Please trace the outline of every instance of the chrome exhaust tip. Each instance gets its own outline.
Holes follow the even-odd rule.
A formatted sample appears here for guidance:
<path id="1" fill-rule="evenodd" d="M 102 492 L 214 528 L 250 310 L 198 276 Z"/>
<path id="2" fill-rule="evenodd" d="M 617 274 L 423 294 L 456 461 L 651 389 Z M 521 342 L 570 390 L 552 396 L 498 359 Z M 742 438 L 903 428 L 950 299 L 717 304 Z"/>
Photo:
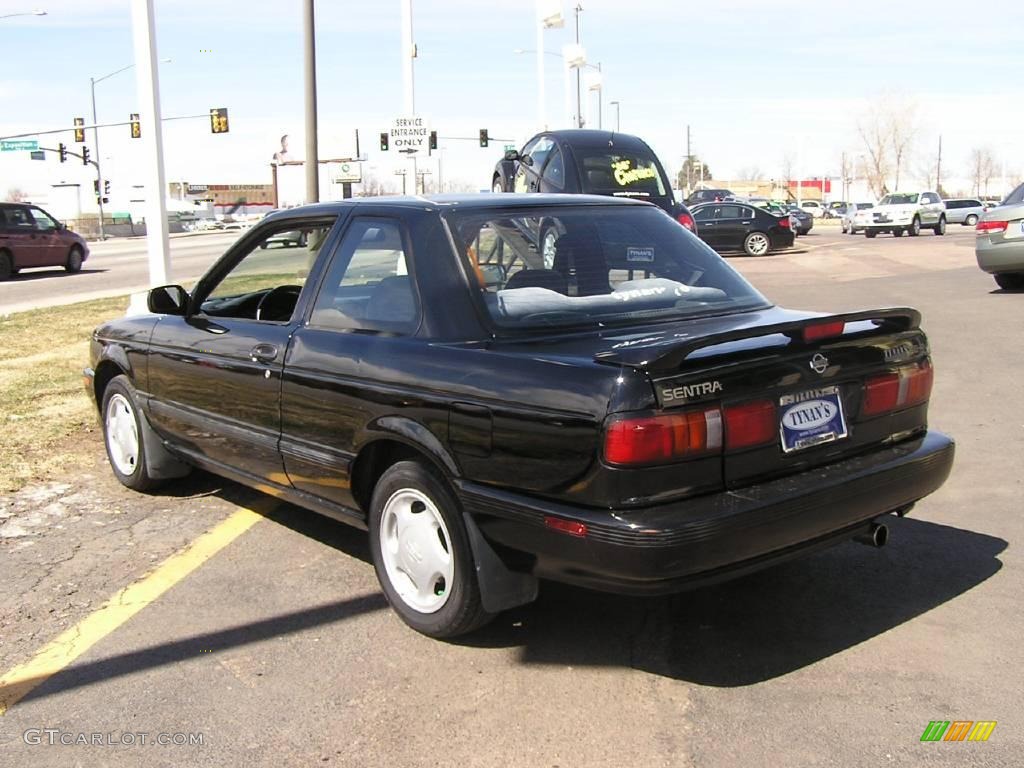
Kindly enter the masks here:
<path id="1" fill-rule="evenodd" d="M 882 548 L 887 544 L 889 535 L 889 529 L 884 523 L 871 522 L 869 530 L 854 537 L 854 540 L 859 543 L 878 548 Z"/>

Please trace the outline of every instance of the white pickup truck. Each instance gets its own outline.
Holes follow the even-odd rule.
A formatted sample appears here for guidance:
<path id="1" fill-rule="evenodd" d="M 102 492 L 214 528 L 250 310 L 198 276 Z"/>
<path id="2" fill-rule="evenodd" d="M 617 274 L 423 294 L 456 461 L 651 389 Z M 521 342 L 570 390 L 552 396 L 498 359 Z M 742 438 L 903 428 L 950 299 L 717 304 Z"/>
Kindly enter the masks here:
<path id="1" fill-rule="evenodd" d="M 945 205 L 936 192 L 898 192 L 886 195 L 870 212 L 870 216 L 864 227 L 866 237 L 872 238 L 883 232 L 891 232 L 896 238 L 906 232 L 911 236 L 917 236 L 923 228 L 930 228 L 937 235 L 945 235 L 946 227 Z"/>

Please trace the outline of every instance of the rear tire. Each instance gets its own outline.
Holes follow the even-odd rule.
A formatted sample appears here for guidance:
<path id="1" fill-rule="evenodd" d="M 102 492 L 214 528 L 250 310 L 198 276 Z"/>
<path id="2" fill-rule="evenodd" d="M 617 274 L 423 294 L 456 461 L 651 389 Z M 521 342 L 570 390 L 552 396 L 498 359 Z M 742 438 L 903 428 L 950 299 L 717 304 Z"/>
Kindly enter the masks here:
<path id="1" fill-rule="evenodd" d="M 770 251 L 770 241 L 767 234 L 760 232 L 751 232 L 745 238 L 743 244 L 744 252 L 749 256 L 764 256 Z"/>
<path id="2" fill-rule="evenodd" d="M 998 273 L 993 275 L 996 282 L 999 287 L 1007 291 L 1018 292 L 1024 290 L 1024 273 Z"/>
<path id="3" fill-rule="evenodd" d="M 902 237 L 904 230 L 901 228 L 894 228 L 892 231 L 892 235 L 897 238 Z"/>
<path id="4" fill-rule="evenodd" d="M 875 238 L 877 235 L 877 231 L 872 229 L 865 229 L 865 237 L 870 239 L 871 238 Z"/>
<path id="5" fill-rule="evenodd" d="M 82 266 L 83 261 L 81 248 L 76 245 L 70 249 L 64 268 L 69 273 L 76 273 L 80 271 Z"/>
<path id="6" fill-rule="evenodd" d="M 972 214 L 967 216 L 964 222 L 965 225 L 972 227 L 976 226 L 978 219 L 977 215 Z"/>
<path id="7" fill-rule="evenodd" d="M 0 282 L 9 279 L 15 272 L 12 261 L 11 255 L 6 251 L 0 250 Z"/>
<path id="8" fill-rule="evenodd" d="M 455 637 L 473 631 L 494 618 L 483 607 L 472 553 L 459 506 L 445 482 L 434 469 L 418 461 L 401 461 L 387 469 L 374 487 L 368 520 L 370 544 L 376 574 L 390 605 L 405 623 L 420 633 L 437 638 Z"/>
<path id="9" fill-rule="evenodd" d="M 946 230 L 946 220 L 944 216 L 941 216 L 939 222 L 934 226 L 933 230 L 936 236 L 941 236 L 945 234 Z"/>

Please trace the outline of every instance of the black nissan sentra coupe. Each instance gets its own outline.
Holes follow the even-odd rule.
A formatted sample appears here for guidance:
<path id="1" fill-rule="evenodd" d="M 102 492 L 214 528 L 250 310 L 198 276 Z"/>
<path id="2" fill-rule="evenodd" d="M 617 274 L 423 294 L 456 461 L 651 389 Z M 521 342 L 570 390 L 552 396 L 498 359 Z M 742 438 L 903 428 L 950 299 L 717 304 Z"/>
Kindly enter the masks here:
<path id="1" fill-rule="evenodd" d="M 273 214 L 235 243 L 190 292 L 173 285 L 149 292 L 148 312 L 106 323 L 94 332 L 86 386 L 98 405 L 110 464 L 122 484 L 143 491 L 200 467 L 367 530 L 377 575 L 391 605 L 412 628 L 438 638 L 469 632 L 502 610 L 534 600 L 541 578 L 626 594 L 660 594 L 745 573 L 852 537 L 884 544 L 886 514 L 905 514 L 915 502 L 941 486 L 951 469 L 955 445 L 926 424 L 933 369 L 918 312 L 903 307 L 824 315 L 774 307 L 710 248 L 652 204 L 607 197 L 535 194 L 375 199 L 319 204 Z M 557 220 L 560 234 L 549 266 L 532 235 L 539 219 Z M 283 232 L 302 234 L 300 247 L 282 246 Z"/>

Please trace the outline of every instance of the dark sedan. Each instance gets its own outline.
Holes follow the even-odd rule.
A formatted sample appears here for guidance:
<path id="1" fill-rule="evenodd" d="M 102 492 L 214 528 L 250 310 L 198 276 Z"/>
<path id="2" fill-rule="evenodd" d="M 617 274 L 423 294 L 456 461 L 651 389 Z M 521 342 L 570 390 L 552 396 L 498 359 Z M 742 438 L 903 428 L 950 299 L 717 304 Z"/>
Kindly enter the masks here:
<path id="1" fill-rule="evenodd" d="M 132 489 L 150 489 L 198 466 L 366 530 L 376 573 L 389 602 L 407 625 L 440 638 L 469 632 L 503 610 L 535 599 L 540 577 L 626 594 L 658 594 L 746 572 L 854 537 L 885 544 L 884 514 L 900 513 L 942 485 L 953 464 L 953 442 L 927 427 L 932 374 L 928 343 L 913 309 L 886 309 L 831 315 L 776 308 L 699 239 L 652 206 L 629 200 L 567 195 L 480 195 L 436 198 L 372 198 L 307 206 L 274 214 L 243 235 L 189 292 L 176 285 L 151 290 L 148 313 L 115 320 L 95 329 L 86 386 L 98 405 L 108 458 L 117 480 Z M 550 269 L 527 233 L 537 218 L 556 220 L 561 232 Z M 305 234 L 303 246 L 262 249 L 260 245 L 295 230 Z"/>
<path id="2" fill-rule="evenodd" d="M 0 203 L 0 280 L 6 280 L 23 269 L 41 267 L 60 267 L 71 273 L 78 272 L 89 253 L 86 241 L 78 234 L 69 230 L 48 213 L 35 205 L 16 203 Z"/>
<path id="3" fill-rule="evenodd" d="M 794 234 L 798 235 L 804 235 L 809 233 L 813 229 L 814 221 L 813 215 L 808 211 L 795 205 L 790 205 L 785 209 L 793 218 L 795 222 Z"/>
<path id="4" fill-rule="evenodd" d="M 567 129 L 541 133 L 529 140 L 520 151 L 512 150 L 495 166 L 491 189 L 496 192 L 593 194 L 640 199 L 657 205 L 691 231 L 695 231 L 694 219 L 685 204 L 675 200 L 669 178 L 652 149 L 639 137 L 608 131 Z M 545 245 L 550 253 L 553 246 L 553 240 Z"/>
<path id="5" fill-rule="evenodd" d="M 699 237 L 717 251 L 742 251 L 751 256 L 763 256 L 776 249 L 792 247 L 796 235 L 791 229 L 789 215 L 777 216 L 762 208 L 737 202 L 719 203 L 706 203 L 695 206 L 692 211 L 697 224 Z"/>

